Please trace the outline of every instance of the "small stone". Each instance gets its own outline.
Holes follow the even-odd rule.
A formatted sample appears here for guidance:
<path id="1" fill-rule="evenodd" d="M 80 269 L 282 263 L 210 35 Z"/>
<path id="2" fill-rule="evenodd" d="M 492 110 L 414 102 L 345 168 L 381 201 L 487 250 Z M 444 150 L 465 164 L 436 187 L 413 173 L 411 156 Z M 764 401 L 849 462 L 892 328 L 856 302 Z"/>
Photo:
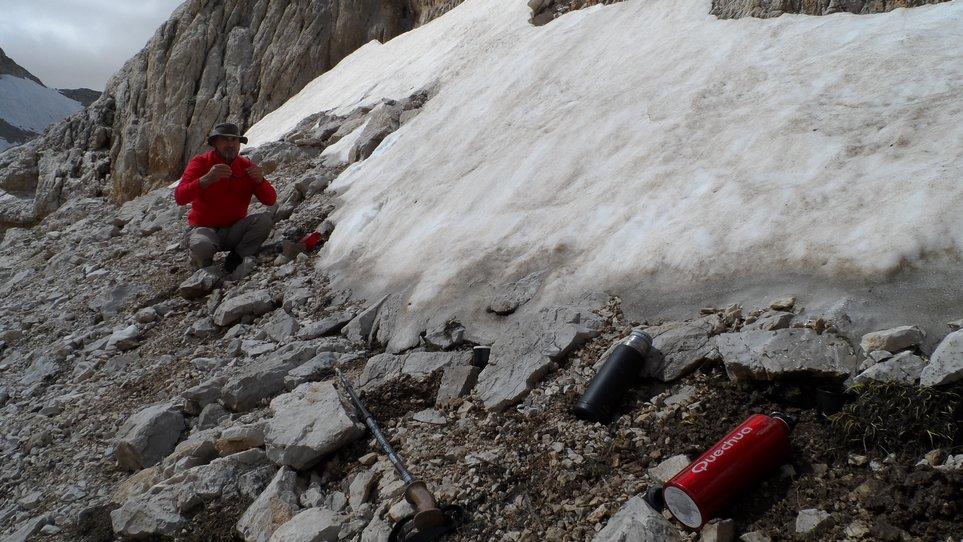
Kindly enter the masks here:
<path id="1" fill-rule="evenodd" d="M 124 351 L 132 349 L 139 345 L 140 333 L 138 326 L 134 324 L 120 330 L 116 331 L 109 336 L 106 347 L 115 347 L 119 350 Z"/>
<path id="2" fill-rule="evenodd" d="M 447 423 L 446 417 L 434 409 L 425 409 L 416 413 L 412 416 L 412 420 L 422 423 L 437 425 L 443 425 Z"/>
<path id="3" fill-rule="evenodd" d="M 666 406 L 671 406 L 684 403 L 687 403 L 692 400 L 696 392 L 696 388 L 692 386 L 687 385 L 681 387 L 677 392 L 664 400 L 663 404 Z"/>
<path id="4" fill-rule="evenodd" d="M 729 519 L 715 519 L 708 522 L 702 529 L 700 533 L 700 542 L 732 542 L 735 538 L 735 524 L 733 520 Z"/>
<path id="5" fill-rule="evenodd" d="M 198 270 L 190 277 L 180 284 L 177 292 L 185 299 L 192 300 L 202 298 L 209 294 L 220 282 L 220 278 L 213 270 L 213 268 L 203 268 Z"/>
<path id="6" fill-rule="evenodd" d="M 661 462 L 655 467 L 648 469 L 649 474 L 656 482 L 661 484 L 666 482 L 687 467 L 690 463 L 689 457 L 680 454 L 671 457 Z"/>
<path id="7" fill-rule="evenodd" d="M 792 312 L 779 311 L 773 312 L 765 313 L 752 323 L 742 327 L 747 331 L 753 329 L 770 331 L 788 328 L 795 316 Z"/>
<path id="8" fill-rule="evenodd" d="M 901 326 L 895 328 L 877 331 L 867 334 L 863 336 L 860 343 L 861 347 L 866 354 L 878 350 L 884 350 L 890 352 L 897 352 L 920 344 L 925 337 L 925 333 L 917 326 Z"/>
<path id="9" fill-rule="evenodd" d="M 60 533 L 61 529 L 55 525 L 51 524 L 48 524 L 41 528 L 40 532 L 47 535 L 55 535 Z"/>
<path id="10" fill-rule="evenodd" d="M 775 331 L 756 330 L 737 333 L 723 333 L 712 338 L 722 356 L 728 376 L 734 380 L 757 380 L 770 381 L 803 377 L 816 377 L 842 379 L 849 376 L 858 363 L 853 351 L 846 341 L 829 333 L 820 334 L 810 329 L 783 329 Z"/>
<path id="11" fill-rule="evenodd" d="M 929 363 L 923 369 L 920 376 L 920 385 L 927 386 L 946 385 L 963 379 L 963 329 L 951 333 L 942 340 L 934 352 Z"/>
<path id="12" fill-rule="evenodd" d="M 158 315 L 156 311 L 153 307 L 147 307 L 140 310 L 135 313 L 135 320 L 139 323 L 144 324 L 152 322 L 158 319 Z"/>
<path id="13" fill-rule="evenodd" d="M 345 325 L 353 319 L 355 315 L 355 311 L 344 311 L 332 315 L 318 322 L 314 322 L 304 325 L 297 333 L 297 337 L 302 340 L 312 340 L 324 336 L 336 333 L 342 329 Z"/>
<path id="14" fill-rule="evenodd" d="M 199 430 L 209 429 L 217 426 L 220 422 L 222 420 L 230 416 L 230 415 L 219 403 L 213 403 L 205 406 L 198 417 L 197 426 Z"/>
<path id="15" fill-rule="evenodd" d="M 274 417 L 268 421 L 265 436 L 268 456 L 275 463 L 301 469 L 309 468 L 323 456 L 336 450 L 360 436 L 362 432 L 356 425 L 341 402 L 338 392 L 331 382 L 303 384 L 293 391 L 272 400 L 271 407 Z"/>
<path id="16" fill-rule="evenodd" d="M 26 542 L 33 539 L 35 534 L 41 531 L 43 527 L 51 522 L 51 516 L 45 514 L 21 523 L 14 532 L 2 539 L 2 542 Z"/>
<path id="17" fill-rule="evenodd" d="M 300 508 L 298 503 L 297 492 L 298 481 L 296 473 L 290 469 L 282 467 L 267 487 L 248 508 L 237 523 L 236 530 L 247 542 L 267 542 L 278 528 L 293 518 Z"/>
<path id="18" fill-rule="evenodd" d="M 862 467 L 868 464 L 869 460 L 867 456 L 856 454 L 849 454 L 848 458 L 848 462 L 850 465 Z"/>
<path id="19" fill-rule="evenodd" d="M 219 455 L 225 456 L 237 453 L 253 448 L 263 446 L 264 442 L 264 436 L 263 432 L 259 427 L 253 426 L 239 426 L 226 429 L 221 433 L 220 438 L 215 442 L 215 447 Z"/>
<path id="20" fill-rule="evenodd" d="M 282 525 L 271 535 L 269 542 L 338 542 L 342 527 L 348 519 L 330 510 L 319 508 L 309 508 L 300 512 Z"/>
<path id="21" fill-rule="evenodd" d="M 392 522 L 396 523 L 402 519 L 415 513 L 414 510 L 410 504 L 405 500 L 400 500 L 388 510 L 388 516 Z"/>
<path id="22" fill-rule="evenodd" d="M 436 398 L 436 406 L 445 406 L 449 404 L 457 398 L 467 395 L 476 384 L 481 369 L 470 365 L 450 365 L 445 368 L 438 391 Z"/>
<path id="23" fill-rule="evenodd" d="M 21 509 L 27 511 L 35 509 L 43 500 L 43 494 L 39 491 L 34 491 L 17 501 Z"/>
<path id="24" fill-rule="evenodd" d="M 343 511 L 348 504 L 348 498 L 342 491 L 333 491 L 325 498 L 325 507 L 333 511 L 338 512 Z"/>
<path id="25" fill-rule="evenodd" d="M 774 310 L 781 311 L 789 311 L 793 309 L 797 300 L 795 296 L 786 296 L 775 300 L 770 303 L 770 308 Z"/>
<path id="26" fill-rule="evenodd" d="M 378 453 L 372 452 L 359 457 L 359 463 L 366 467 L 370 467 L 376 463 L 378 459 Z"/>
<path id="27" fill-rule="evenodd" d="M 677 528 L 670 523 L 663 515 L 655 511 L 644 499 L 641 495 L 636 495 L 628 500 L 622 507 L 592 539 L 593 542 L 657 541 L 664 542 L 678 542 L 682 540 Z"/>
<path id="28" fill-rule="evenodd" d="M 948 457 L 943 464 L 936 467 L 938 470 L 945 471 L 963 471 L 963 454 L 956 454 Z"/>
<path id="29" fill-rule="evenodd" d="M 262 328 L 273 341 L 280 342 L 285 341 L 295 335 L 299 328 L 298 321 L 282 309 L 277 309 L 271 316 L 268 322 Z"/>
<path id="30" fill-rule="evenodd" d="M 805 534 L 810 533 L 816 530 L 830 525 L 832 521 L 831 515 L 825 511 L 817 509 L 803 509 L 798 514 L 795 523 L 795 532 L 798 534 Z"/>
<path id="31" fill-rule="evenodd" d="M 217 326 L 224 327 L 229 326 L 239 321 L 246 316 L 259 316 L 268 312 L 274 308 L 274 300 L 266 290 L 258 290 L 239 295 L 226 300 L 219 305 L 214 314 L 213 321 Z"/>
<path id="32" fill-rule="evenodd" d="M 353 510 L 358 511 L 364 503 L 368 501 L 374 486 L 377 482 L 379 477 L 378 473 L 371 471 L 363 471 L 354 477 L 349 487 L 349 504 Z"/>
<path id="33" fill-rule="evenodd" d="M 742 542 L 771 542 L 771 538 L 767 535 L 761 531 L 754 531 L 745 533 L 738 538 Z"/>
<path id="34" fill-rule="evenodd" d="M 210 317 L 205 317 L 194 322 L 188 330 L 187 333 L 192 336 L 200 338 L 207 338 L 215 335 L 219 330 Z"/>
<path id="35" fill-rule="evenodd" d="M 870 527 L 861 521 L 855 521 L 844 527 L 844 534 L 851 539 L 860 539 L 866 537 L 870 532 Z"/>

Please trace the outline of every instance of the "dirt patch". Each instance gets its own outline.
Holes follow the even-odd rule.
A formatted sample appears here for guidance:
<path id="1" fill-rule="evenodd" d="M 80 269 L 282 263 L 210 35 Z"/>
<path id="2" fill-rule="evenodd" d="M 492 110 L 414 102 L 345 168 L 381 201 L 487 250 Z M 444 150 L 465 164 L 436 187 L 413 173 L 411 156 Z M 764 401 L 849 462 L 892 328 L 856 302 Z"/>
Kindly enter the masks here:
<path id="1" fill-rule="evenodd" d="M 419 382 L 406 375 L 379 387 L 376 393 L 368 394 L 362 394 L 361 398 L 365 405 L 382 427 L 389 427 L 399 418 L 410 412 L 415 412 L 433 407 L 435 398 L 441 381 L 442 371 L 437 371 L 423 381 Z"/>
<path id="2" fill-rule="evenodd" d="M 963 493 L 963 474 L 915 466 L 920 456 L 907 452 L 890 456 L 889 451 L 840 441 L 828 415 L 816 409 L 812 389 L 793 384 L 745 385 L 731 382 L 720 365 L 708 366 L 669 387 L 649 382 L 627 399 L 619 418 L 606 426 L 580 422 L 569 413 L 592 373 L 592 366 L 623 327 L 611 324 L 601 337 L 576 351 L 517 408 L 501 413 L 490 413 L 456 404 L 449 413 L 456 421 L 437 428 L 405 423 L 406 435 L 398 449 L 446 502 L 456 502 L 467 507 L 468 517 L 451 540 L 589 540 L 630 496 L 643 492 L 652 483 L 647 470 L 672 455 L 686 454 L 693 459 L 753 413 L 788 412 L 800 418 L 791 438 L 794 454 L 788 465 L 770 475 L 720 515 L 734 519 L 738 533 L 761 530 L 775 539 L 795 539 L 795 519 L 801 509 L 816 508 L 830 512 L 834 523 L 813 536 L 819 539 L 846 539 L 846 527 L 865 528 L 866 538 L 883 540 L 895 537 L 923 540 L 943 539 L 958 535 L 962 526 L 958 496 Z M 668 408 L 662 400 L 686 386 L 693 387 L 692 399 Z M 418 410 L 426 404 L 413 402 L 386 413 L 396 417 L 402 409 Z M 959 436 L 947 445 L 960 450 Z"/>
<path id="3" fill-rule="evenodd" d="M 244 540 L 235 533 L 234 527 L 252 501 L 243 498 L 226 502 L 219 500 L 205 507 L 193 516 L 185 532 L 176 539 L 180 542 L 232 542 Z"/>

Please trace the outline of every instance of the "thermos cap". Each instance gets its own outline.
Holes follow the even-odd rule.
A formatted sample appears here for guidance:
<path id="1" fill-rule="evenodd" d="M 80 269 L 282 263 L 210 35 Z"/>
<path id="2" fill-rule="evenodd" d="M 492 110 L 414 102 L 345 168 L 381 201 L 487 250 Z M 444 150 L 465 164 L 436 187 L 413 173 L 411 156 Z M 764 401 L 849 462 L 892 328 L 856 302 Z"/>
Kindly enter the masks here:
<path id="1" fill-rule="evenodd" d="M 634 329 L 630 334 L 621 344 L 631 347 L 645 357 L 652 345 L 653 339 L 649 334 L 639 329 Z"/>

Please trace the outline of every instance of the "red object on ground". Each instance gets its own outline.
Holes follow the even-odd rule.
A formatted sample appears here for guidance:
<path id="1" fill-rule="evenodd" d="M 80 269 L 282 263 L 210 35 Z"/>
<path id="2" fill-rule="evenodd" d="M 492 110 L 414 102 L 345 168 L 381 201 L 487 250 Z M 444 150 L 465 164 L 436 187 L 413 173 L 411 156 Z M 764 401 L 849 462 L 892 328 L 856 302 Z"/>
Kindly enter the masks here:
<path id="1" fill-rule="evenodd" d="M 759 414 L 753 415 L 719 441 L 664 485 L 664 497 L 666 505 L 675 518 L 688 527 L 695 529 L 699 528 L 747 488 L 787 461 L 791 454 L 790 433 L 791 418 L 782 414 L 775 413 L 770 416 Z"/>
<path id="2" fill-rule="evenodd" d="M 312 251 L 320 243 L 322 235 L 316 231 L 308 234 L 301 239 L 300 242 L 304 247 L 306 252 Z"/>
<path id="3" fill-rule="evenodd" d="M 275 205 L 277 197 L 274 187 L 266 180 L 259 183 L 247 174 L 247 170 L 256 166 L 253 162 L 242 156 L 235 158 L 230 165 L 232 173 L 230 177 L 221 180 L 205 188 L 201 188 L 199 181 L 214 165 L 227 163 L 213 150 L 192 158 L 173 194 L 178 205 L 192 204 L 188 217 L 189 223 L 194 226 L 215 228 L 228 227 L 246 216 L 252 196 L 256 196 L 260 202 L 267 206 Z"/>

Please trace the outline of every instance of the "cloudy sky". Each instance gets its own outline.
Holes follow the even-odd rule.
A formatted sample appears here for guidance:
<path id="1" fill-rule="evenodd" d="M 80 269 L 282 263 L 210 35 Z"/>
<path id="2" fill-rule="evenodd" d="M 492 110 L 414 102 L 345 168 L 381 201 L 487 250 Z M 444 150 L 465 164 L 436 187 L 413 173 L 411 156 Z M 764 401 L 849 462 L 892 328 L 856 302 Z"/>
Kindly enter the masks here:
<path id="1" fill-rule="evenodd" d="M 145 45 L 157 28 L 184 0 L 0 0 L 0 46 L 8 56 L 39 78 L 49 87 L 62 88 L 85 87 L 102 91 L 108 78 Z"/>

